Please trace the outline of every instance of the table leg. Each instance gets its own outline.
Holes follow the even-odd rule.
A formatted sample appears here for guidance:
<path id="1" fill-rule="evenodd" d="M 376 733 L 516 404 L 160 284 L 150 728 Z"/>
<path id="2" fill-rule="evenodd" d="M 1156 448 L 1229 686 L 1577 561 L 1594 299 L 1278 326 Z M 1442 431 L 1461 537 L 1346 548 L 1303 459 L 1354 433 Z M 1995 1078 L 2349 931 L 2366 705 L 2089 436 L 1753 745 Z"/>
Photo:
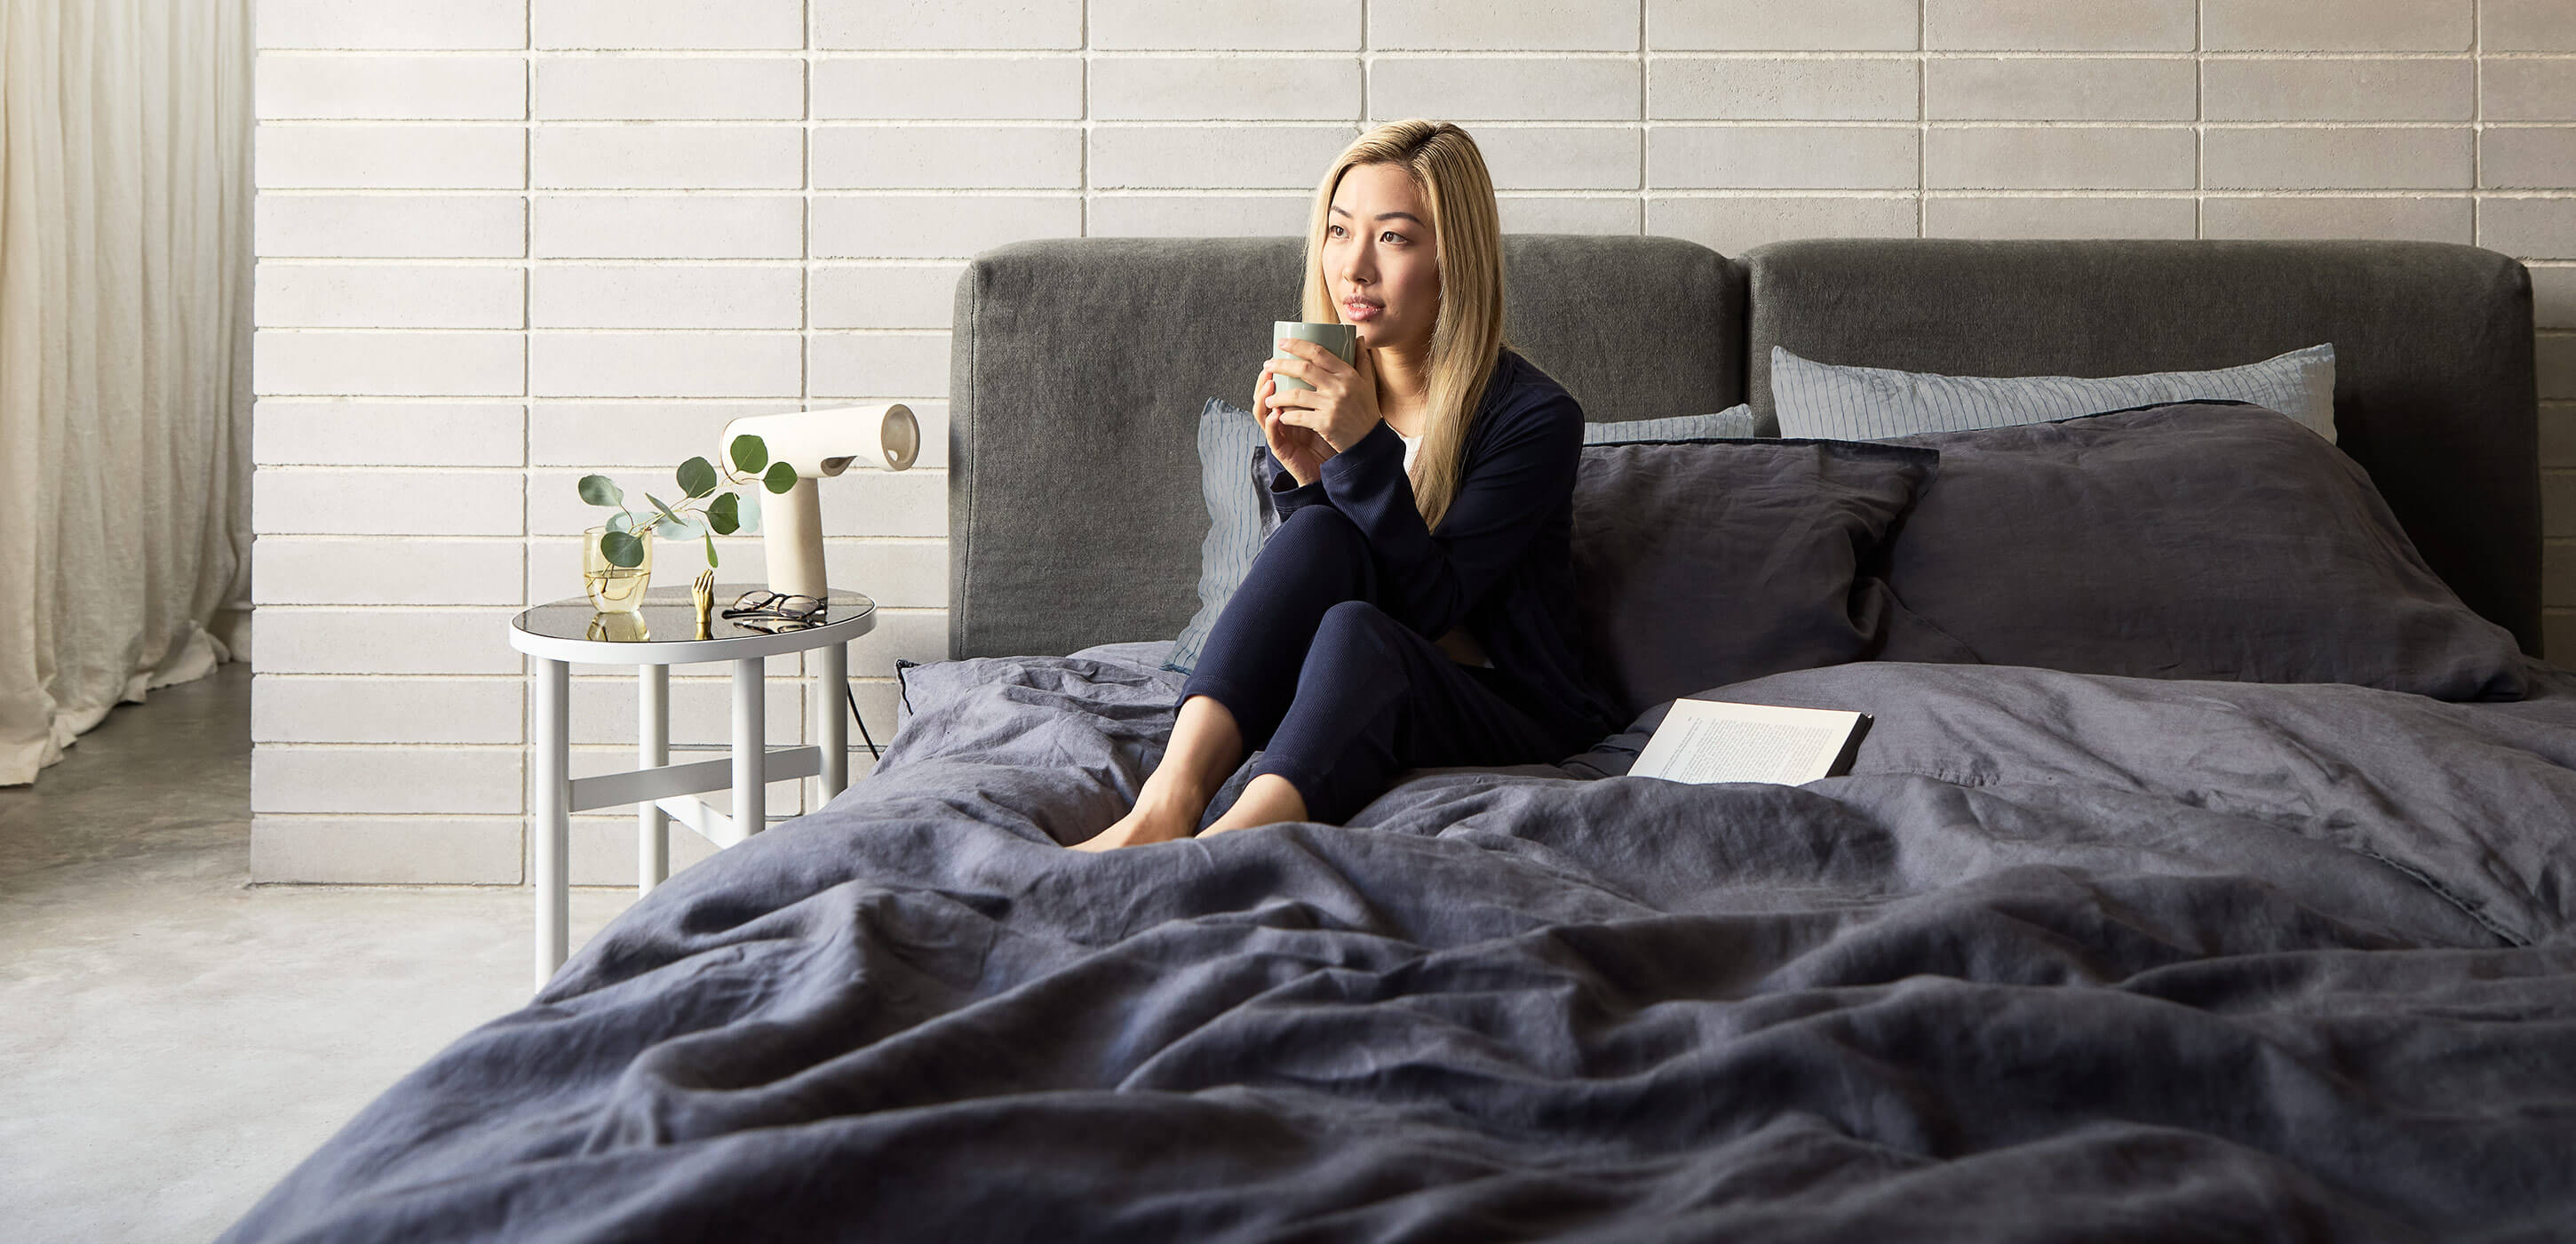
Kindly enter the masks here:
<path id="1" fill-rule="evenodd" d="M 744 836 L 759 833 L 765 828 L 765 744 L 764 660 L 756 657 L 735 660 L 732 678 L 732 773 L 735 829 Z"/>
<path id="2" fill-rule="evenodd" d="M 660 767 L 669 764 L 668 666 L 659 664 L 638 666 L 638 769 Z M 667 815 L 650 800 L 637 805 L 638 861 L 638 896 L 646 895 L 669 875 Z"/>
<path id="3" fill-rule="evenodd" d="M 535 987 L 541 991 L 568 955 L 568 885 L 567 866 L 571 788 L 568 772 L 568 662 L 536 658 L 533 850 L 535 905 Z"/>
<path id="4" fill-rule="evenodd" d="M 812 708 L 815 741 L 821 749 L 820 768 L 817 779 L 820 797 L 816 805 L 817 809 L 848 787 L 849 757 L 847 703 L 848 689 L 846 644 L 832 643 L 812 651 L 816 667 L 815 684 L 811 691 L 815 698 Z"/>

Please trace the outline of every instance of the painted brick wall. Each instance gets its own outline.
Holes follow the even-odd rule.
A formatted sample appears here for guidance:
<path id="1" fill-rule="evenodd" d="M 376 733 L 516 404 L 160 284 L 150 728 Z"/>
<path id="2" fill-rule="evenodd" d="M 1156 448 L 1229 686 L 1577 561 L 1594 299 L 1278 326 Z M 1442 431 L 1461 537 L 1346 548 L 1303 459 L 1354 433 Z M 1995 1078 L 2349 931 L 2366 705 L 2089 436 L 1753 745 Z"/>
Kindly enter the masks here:
<path id="1" fill-rule="evenodd" d="M 1296 233 L 1312 177 L 1363 121 L 1431 114 L 1468 124 L 1489 154 L 1509 229 L 1674 234 L 1727 251 L 1798 236 L 2404 237 L 2480 243 L 2532 262 L 2538 292 L 2553 650 L 2576 651 L 2576 2 L 2525 0 L 1300 0 L 259 0 L 254 875 L 263 880 L 515 883 L 523 878 L 527 690 L 500 628 L 514 607 L 577 590 L 573 480 L 587 468 L 668 468 L 734 414 L 863 400 L 908 400 L 930 425 L 923 467 L 826 485 L 831 574 L 886 606 L 851 664 L 871 729 L 891 729 L 890 659 L 944 656 L 944 398 L 951 284 L 964 257 L 1020 237 Z M 575 670 L 576 773 L 625 766 L 634 710 L 631 678 Z M 575 879 L 619 884 L 631 877 L 630 818 L 580 821 Z M 724 739 L 723 682 L 685 669 L 673 690 L 677 742 Z M 791 660 L 774 664 L 772 738 L 799 734 L 802 696 Z M 726 565 L 757 566 L 756 547 L 736 541 Z"/>

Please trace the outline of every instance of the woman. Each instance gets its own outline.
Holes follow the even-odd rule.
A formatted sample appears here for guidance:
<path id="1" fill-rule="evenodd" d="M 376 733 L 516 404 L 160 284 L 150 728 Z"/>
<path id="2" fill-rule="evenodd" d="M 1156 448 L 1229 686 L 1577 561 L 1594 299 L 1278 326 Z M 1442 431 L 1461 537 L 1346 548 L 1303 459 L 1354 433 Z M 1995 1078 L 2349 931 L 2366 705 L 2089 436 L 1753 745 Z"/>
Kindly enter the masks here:
<path id="1" fill-rule="evenodd" d="M 1218 620 L 1181 697 L 1171 741 L 1130 813 L 1079 847 L 1094 850 L 1187 838 L 1249 750 L 1264 751 L 1235 803 L 1206 833 L 1298 820 L 1339 823 L 1379 794 L 1401 769 L 1430 765 L 1494 765 L 1556 760 L 1618 729 L 1615 713 L 1581 675 L 1570 546 L 1571 500 L 1582 436 L 1581 409 L 1561 387 L 1505 346 L 1498 206 L 1477 145 L 1457 126 L 1412 119 L 1376 128 L 1345 149 L 1319 183 L 1309 235 L 1303 319 L 1356 324 L 1361 347 L 1352 366 L 1310 342 L 1281 340 L 1294 358 L 1265 362 L 1255 391 L 1272 506 L 1282 519 Z M 1312 389 L 1278 388 L 1280 375 L 1304 380 Z"/>

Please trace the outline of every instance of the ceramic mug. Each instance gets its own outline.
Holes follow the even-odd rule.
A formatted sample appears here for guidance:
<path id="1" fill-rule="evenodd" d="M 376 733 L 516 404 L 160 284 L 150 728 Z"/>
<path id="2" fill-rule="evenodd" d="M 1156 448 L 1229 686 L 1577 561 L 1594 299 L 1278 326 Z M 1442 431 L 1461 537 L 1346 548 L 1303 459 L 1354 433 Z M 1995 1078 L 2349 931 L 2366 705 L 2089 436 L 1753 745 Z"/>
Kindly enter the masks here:
<path id="1" fill-rule="evenodd" d="M 1280 321 L 1273 324 L 1273 359 L 1289 359 L 1297 357 L 1275 344 L 1281 338 L 1309 341 L 1321 345 L 1349 365 L 1356 366 L 1358 331 L 1356 324 Z M 1308 390 L 1313 386 L 1291 376 L 1281 374 L 1276 376 L 1274 388 Z"/>

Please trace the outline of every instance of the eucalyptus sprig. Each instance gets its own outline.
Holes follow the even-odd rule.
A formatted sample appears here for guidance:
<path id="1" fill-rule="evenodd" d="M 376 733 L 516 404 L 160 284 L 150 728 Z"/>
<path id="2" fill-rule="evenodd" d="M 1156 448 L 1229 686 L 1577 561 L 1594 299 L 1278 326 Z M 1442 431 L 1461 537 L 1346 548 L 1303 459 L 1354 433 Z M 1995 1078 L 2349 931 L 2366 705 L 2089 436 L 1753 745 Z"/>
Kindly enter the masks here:
<path id="1" fill-rule="evenodd" d="M 618 510 L 607 521 L 600 543 L 601 555 L 612 565 L 629 568 L 640 565 L 645 553 L 640 531 L 648 529 L 668 540 L 702 539 L 710 568 L 719 564 L 712 535 L 757 532 L 760 521 L 759 492 L 744 486 L 756 483 L 771 493 L 785 493 L 794 487 L 799 476 L 790 463 L 769 461 L 764 441 L 755 434 L 737 435 L 726 448 L 732 463 L 721 471 L 705 457 L 691 457 L 675 470 L 675 479 L 684 500 L 674 506 L 649 493 L 643 494 L 652 509 L 641 516 L 626 508 L 624 491 L 604 475 L 586 475 L 577 484 L 584 503 Z M 720 490 L 722 483 L 742 488 Z"/>

